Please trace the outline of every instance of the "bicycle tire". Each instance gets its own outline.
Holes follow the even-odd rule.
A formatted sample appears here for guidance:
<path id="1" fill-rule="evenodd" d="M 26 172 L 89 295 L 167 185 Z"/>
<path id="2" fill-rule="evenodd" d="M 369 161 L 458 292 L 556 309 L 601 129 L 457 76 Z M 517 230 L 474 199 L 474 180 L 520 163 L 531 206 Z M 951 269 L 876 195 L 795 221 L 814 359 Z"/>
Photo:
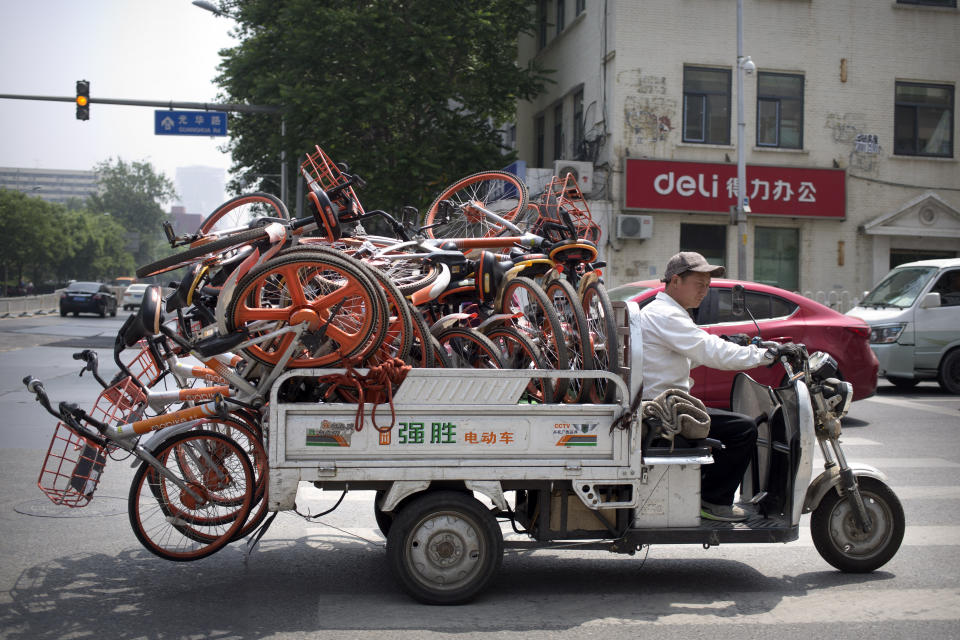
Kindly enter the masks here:
<path id="1" fill-rule="evenodd" d="M 288 209 L 280 199 L 270 194 L 262 192 L 254 192 L 246 194 L 241 194 L 223 203 L 204 219 L 199 226 L 197 233 L 203 235 L 209 234 L 219 226 L 234 228 L 245 226 L 254 219 L 262 217 L 280 218 L 286 220 L 290 218 Z M 218 224 L 229 220 L 227 225 Z M 256 215 L 260 213 L 265 215 Z"/>
<path id="2" fill-rule="evenodd" d="M 563 327 L 563 333 L 569 353 L 569 370 L 587 370 L 595 368 L 593 355 L 587 356 L 587 348 L 590 343 L 588 323 L 576 291 L 570 282 L 565 279 L 559 278 L 548 282 L 545 291 L 547 296 L 557 313 Z M 567 403 L 578 403 L 584 396 L 587 385 L 582 378 L 569 379 L 566 393 L 561 400 Z"/>
<path id="3" fill-rule="evenodd" d="M 524 277 L 515 277 L 504 285 L 500 306 L 500 312 L 516 316 L 514 320 L 514 326 L 531 339 L 540 351 L 551 369 L 566 370 L 569 366 L 569 356 L 563 336 L 561 321 L 542 287 L 532 280 Z M 567 379 L 556 379 L 554 387 L 554 398 L 564 398 L 569 383 Z"/>
<path id="4" fill-rule="evenodd" d="M 413 343 L 408 357 L 408 361 L 411 366 L 427 368 L 436 367 L 435 352 L 434 346 L 435 340 L 430 332 L 429 328 L 422 316 L 409 302 L 406 302 L 410 311 L 413 328 Z"/>
<path id="5" fill-rule="evenodd" d="M 246 521 L 255 490 L 254 472 L 251 463 L 238 443 L 219 433 L 193 430 L 176 435 L 161 444 L 154 456 L 169 472 L 182 479 L 181 456 L 175 455 L 178 447 L 195 447 L 198 451 L 215 447 L 227 454 L 221 462 L 229 469 L 229 487 L 234 495 L 243 496 L 239 506 L 221 507 L 206 498 L 211 494 L 207 488 L 200 489 L 194 484 L 195 493 L 200 493 L 201 502 L 197 502 L 173 484 L 174 492 L 166 488 L 169 480 L 147 462 L 143 463 L 134 475 L 128 502 L 128 514 L 135 536 L 147 550 L 162 558 L 175 561 L 189 561 L 204 558 L 214 553 L 230 542 Z M 215 522 L 228 515 L 227 522 L 201 528 L 183 521 L 183 514 L 199 514 L 206 510 L 212 511 L 200 519 Z"/>
<path id="6" fill-rule="evenodd" d="M 227 331 L 246 329 L 256 336 L 298 321 L 297 314 L 310 316 L 318 325 L 303 342 L 305 346 L 288 361 L 287 367 L 323 367 L 354 358 L 362 360 L 378 348 L 384 336 L 376 331 L 386 319 L 376 316 L 387 306 L 381 289 L 372 283 L 356 263 L 327 253 L 294 253 L 274 258 L 254 269 L 240 280 L 226 310 Z M 268 365 L 276 365 L 294 337 L 288 333 L 274 341 L 250 346 L 242 349 L 249 357 Z"/>
<path id="7" fill-rule="evenodd" d="M 590 329 L 590 349 L 594 354 L 595 369 L 619 373 L 620 355 L 617 346 L 617 327 L 612 305 L 603 283 L 597 280 L 585 286 L 581 301 Z M 589 397 L 593 403 L 612 403 L 616 394 L 616 387 L 612 382 L 597 378 L 589 386 Z"/>
<path id="8" fill-rule="evenodd" d="M 497 346 L 486 336 L 474 329 L 463 327 L 451 327 L 440 332 L 436 337 L 442 349 L 450 358 L 453 368 L 503 369 L 503 364 L 501 360 Z"/>
<path id="9" fill-rule="evenodd" d="M 488 330 L 485 334 L 501 352 L 501 359 L 505 368 L 524 370 L 535 369 L 543 370 L 549 368 L 541 353 L 531 340 L 514 327 L 501 325 Z M 553 385 L 551 380 L 547 378 L 531 378 L 526 390 L 524 399 L 540 403 L 553 403 Z"/>
<path id="10" fill-rule="evenodd" d="M 525 183 L 517 176 L 509 172 L 492 170 L 475 173 L 461 179 L 444 189 L 435 199 L 425 214 L 424 227 L 438 222 L 440 203 L 444 200 L 451 200 L 457 208 L 454 219 L 446 224 L 426 229 L 426 235 L 433 238 L 453 238 L 460 237 L 477 238 L 490 237 L 500 234 L 503 230 L 502 226 L 469 213 L 463 207 L 471 201 L 478 201 L 486 208 L 509 221 L 516 217 L 518 213 L 526 210 L 528 202 L 528 191 Z"/>
<path id="11" fill-rule="evenodd" d="M 164 257 L 154 262 L 137 268 L 136 274 L 138 278 L 144 278 L 176 269 L 193 263 L 205 256 L 222 252 L 229 249 L 252 243 L 267 236 L 266 230 L 258 228 L 234 233 L 188 249 L 179 253 Z"/>

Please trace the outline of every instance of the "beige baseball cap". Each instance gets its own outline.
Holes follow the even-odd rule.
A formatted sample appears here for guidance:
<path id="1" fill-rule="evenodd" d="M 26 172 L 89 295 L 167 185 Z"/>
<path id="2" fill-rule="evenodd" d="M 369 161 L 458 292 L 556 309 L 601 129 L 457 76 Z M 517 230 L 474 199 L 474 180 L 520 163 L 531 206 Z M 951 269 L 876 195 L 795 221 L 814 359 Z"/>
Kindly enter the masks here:
<path id="1" fill-rule="evenodd" d="M 692 271 L 708 273 L 713 277 L 722 277 L 725 273 L 725 268 L 722 266 L 710 265 L 707 261 L 704 256 L 696 252 L 680 252 L 672 257 L 668 261 L 664 275 L 661 281 L 665 282 L 669 282 L 674 275 L 680 275 L 688 271 Z"/>

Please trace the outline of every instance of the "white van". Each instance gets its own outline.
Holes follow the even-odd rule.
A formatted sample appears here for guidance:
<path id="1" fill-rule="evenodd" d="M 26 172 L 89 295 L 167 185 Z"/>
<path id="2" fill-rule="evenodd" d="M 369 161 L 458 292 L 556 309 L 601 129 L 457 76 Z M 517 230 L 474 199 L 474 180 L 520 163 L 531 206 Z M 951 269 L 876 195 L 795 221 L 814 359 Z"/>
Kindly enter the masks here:
<path id="1" fill-rule="evenodd" d="M 960 259 L 939 259 L 906 263 L 895 268 L 847 314 L 865 320 L 871 327 L 870 343 L 879 361 L 879 374 L 899 388 L 911 388 L 921 380 L 936 379 L 945 391 L 960 395 Z"/>

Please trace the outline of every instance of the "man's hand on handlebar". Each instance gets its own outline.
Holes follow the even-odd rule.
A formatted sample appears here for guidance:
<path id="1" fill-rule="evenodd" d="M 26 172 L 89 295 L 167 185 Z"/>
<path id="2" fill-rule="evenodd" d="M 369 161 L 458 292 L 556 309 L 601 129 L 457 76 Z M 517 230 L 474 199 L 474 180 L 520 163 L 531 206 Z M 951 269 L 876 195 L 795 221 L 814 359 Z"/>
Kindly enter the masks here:
<path id="1" fill-rule="evenodd" d="M 772 366 L 778 362 L 780 362 L 782 358 L 786 358 L 787 362 L 795 372 L 802 367 L 805 356 L 805 349 L 803 345 L 800 345 L 790 342 L 769 347 L 768 352 L 772 354 L 774 359 L 769 366 Z"/>

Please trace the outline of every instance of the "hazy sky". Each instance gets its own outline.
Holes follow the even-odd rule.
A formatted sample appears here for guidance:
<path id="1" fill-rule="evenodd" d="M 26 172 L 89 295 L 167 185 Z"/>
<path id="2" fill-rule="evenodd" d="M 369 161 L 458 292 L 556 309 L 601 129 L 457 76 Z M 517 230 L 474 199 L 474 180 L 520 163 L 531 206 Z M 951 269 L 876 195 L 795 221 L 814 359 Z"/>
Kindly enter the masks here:
<path id="1" fill-rule="evenodd" d="M 165 101 L 216 102 L 218 51 L 235 43 L 229 35 L 233 22 L 193 6 L 188 0 L 0 0 L 0 93 L 74 97 L 76 80 L 85 79 L 91 82 L 91 97 Z M 147 160 L 173 181 L 177 167 L 199 165 L 229 169 L 229 155 L 219 150 L 227 137 L 154 136 L 154 108 L 91 104 L 89 121 L 76 120 L 74 103 L 0 99 L 0 166 L 60 169 L 91 169 L 97 162 L 118 156 L 129 162 Z"/>

